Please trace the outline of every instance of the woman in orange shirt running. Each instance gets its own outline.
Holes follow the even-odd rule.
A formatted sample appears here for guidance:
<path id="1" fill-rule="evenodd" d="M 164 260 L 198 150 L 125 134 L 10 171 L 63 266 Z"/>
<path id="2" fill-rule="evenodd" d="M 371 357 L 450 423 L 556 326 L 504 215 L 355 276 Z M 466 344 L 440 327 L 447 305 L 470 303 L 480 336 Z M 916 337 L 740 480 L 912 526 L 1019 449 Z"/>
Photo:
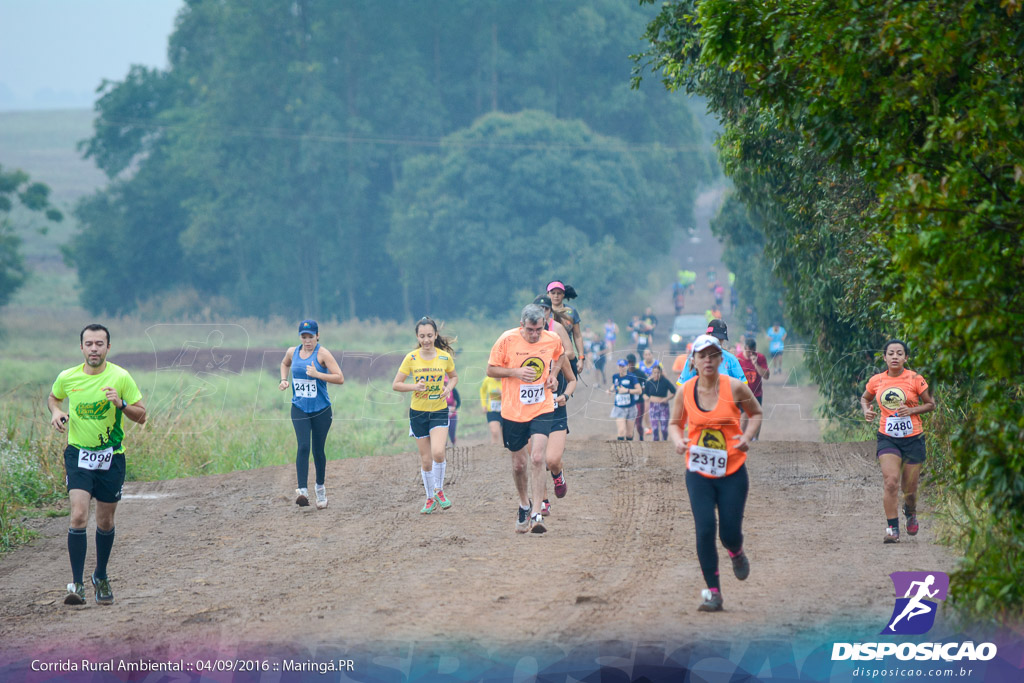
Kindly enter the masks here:
<path id="1" fill-rule="evenodd" d="M 901 487 L 904 494 L 904 510 L 907 533 L 912 536 L 918 533 L 919 525 L 916 515 L 916 496 L 921 468 L 926 458 L 925 441 L 920 415 L 934 410 L 935 404 L 927 383 L 921 375 L 905 367 L 909 349 L 901 340 L 891 340 L 884 345 L 883 356 L 888 371 L 870 377 L 860 403 L 865 419 L 872 422 L 879 417 L 871 403 L 877 399 L 880 413 L 876 452 L 883 476 L 883 506 L 887 521 L 884 543 L 899 543 L 898 497 Z"/>
<path id="2" fill-rule="evenodd" d="M 721 341 L 710 335 L 701 335 L 693 343 L 693 360 L 698 374 L 680 388 L 673 406 L 668 432 L 677 453 L 686 456 L 686 485 L 695 526 L 698 558 L 707 589 L 703 590 L 700 611 L 721 611 L 723 606 L 718 569 L 718 554 L 715 540 L 717 507 L 719 536 L 729 553 L 736 578 L 744 581 L 750 573 L 749 561 L 743 550 L 742 522 L 749 484 L 745 461 L 748 448 L 762 421 L 762 409 L 748 386 L 743 381 L 718 373 L 722 357 Z M 750 416 L 745 431 L 740 430 L 740 406 Z"/>

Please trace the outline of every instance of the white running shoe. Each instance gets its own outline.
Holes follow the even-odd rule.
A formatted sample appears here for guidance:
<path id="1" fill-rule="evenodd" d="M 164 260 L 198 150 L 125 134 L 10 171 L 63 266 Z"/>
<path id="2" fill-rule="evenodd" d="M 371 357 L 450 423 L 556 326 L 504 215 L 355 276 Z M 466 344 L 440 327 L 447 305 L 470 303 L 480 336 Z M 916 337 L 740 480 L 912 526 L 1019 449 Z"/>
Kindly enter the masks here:
<path id="1" fill-rule="evenodd" d="M 325 509 L 328 505 L 325 486 L 321 485 L 315 485 L 316 507 L 318 509 Z"/>
<path id="2" fill-rule="evenodd" d="M 309 506 L 308 492 L 308 488 L 296 488 L 296 498 L 295 503 L 300 507 L 305 507 Z"/>

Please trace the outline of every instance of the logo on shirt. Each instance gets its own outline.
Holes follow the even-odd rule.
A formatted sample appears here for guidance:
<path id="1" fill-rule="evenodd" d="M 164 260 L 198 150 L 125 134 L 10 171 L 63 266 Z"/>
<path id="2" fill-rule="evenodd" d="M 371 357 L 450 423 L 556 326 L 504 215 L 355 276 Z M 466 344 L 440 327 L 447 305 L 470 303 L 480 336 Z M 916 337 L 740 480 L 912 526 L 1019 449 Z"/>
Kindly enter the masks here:
<path id="1" fill-rule="evenodd" d="M 521 367 L 528 367 L 534 369 L 535 373 L 533 382 L 539 380 L 543 375 L 546 367 L 544 362 L 541 358 L 535 357 L 528 357 L 521 365 Z"/>
<path id="2" fill-rule="evenodd" d="M 105 398 L 101 400 L 91 403 L 80 403 L 75 406 L 75 412 L 78 418 L 86 420 L 105 420 L 112 403 Z"/>
<path id="3" fill-rule="evenodd" d="M 725 438 L 721 431 L 712 429 L 703 429 L 699 437 L 698 442 L 702 447 L 723 450 L 727 450 L 727 446 Z"/>
<path id="4" fill-rule="evenodd" d="M 885 390 L 879 401 L 882 406 L 888 410 L 895 410 L 906 402 L 906 395 L 899 387 L 893 387 Z"/>

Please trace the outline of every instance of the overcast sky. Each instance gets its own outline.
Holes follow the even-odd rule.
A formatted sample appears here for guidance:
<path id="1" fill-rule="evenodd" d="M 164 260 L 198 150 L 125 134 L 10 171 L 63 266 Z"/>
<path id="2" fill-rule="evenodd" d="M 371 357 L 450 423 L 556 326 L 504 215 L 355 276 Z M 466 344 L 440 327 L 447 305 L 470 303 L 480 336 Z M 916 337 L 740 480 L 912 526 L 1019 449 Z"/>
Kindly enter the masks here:
<path id="1" fill-rule="evenodd" d="M 174 19 L 185 0 L 0 0 L 0 111 L 35 109 L 91 108 L 95 98 L 94 91 L 104 79 L 122 81 L 132 64 L 165 68 L 167 40 L 173 29 Z"/>

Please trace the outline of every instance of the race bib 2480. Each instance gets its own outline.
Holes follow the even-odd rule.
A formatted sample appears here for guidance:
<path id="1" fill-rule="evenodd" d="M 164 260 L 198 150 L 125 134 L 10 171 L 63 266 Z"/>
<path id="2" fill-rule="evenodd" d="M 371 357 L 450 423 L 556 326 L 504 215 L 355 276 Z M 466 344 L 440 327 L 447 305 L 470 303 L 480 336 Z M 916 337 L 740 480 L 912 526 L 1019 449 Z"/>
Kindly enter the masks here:
<path id="1" fill-rule="evenodd" d="M 885 425 L 885 432 L 887 435 L 899 438 L 911 435 L 913 431 L 913 423 L 910 417 L 901 417 L 894 415 L 886 418 Z"/>

